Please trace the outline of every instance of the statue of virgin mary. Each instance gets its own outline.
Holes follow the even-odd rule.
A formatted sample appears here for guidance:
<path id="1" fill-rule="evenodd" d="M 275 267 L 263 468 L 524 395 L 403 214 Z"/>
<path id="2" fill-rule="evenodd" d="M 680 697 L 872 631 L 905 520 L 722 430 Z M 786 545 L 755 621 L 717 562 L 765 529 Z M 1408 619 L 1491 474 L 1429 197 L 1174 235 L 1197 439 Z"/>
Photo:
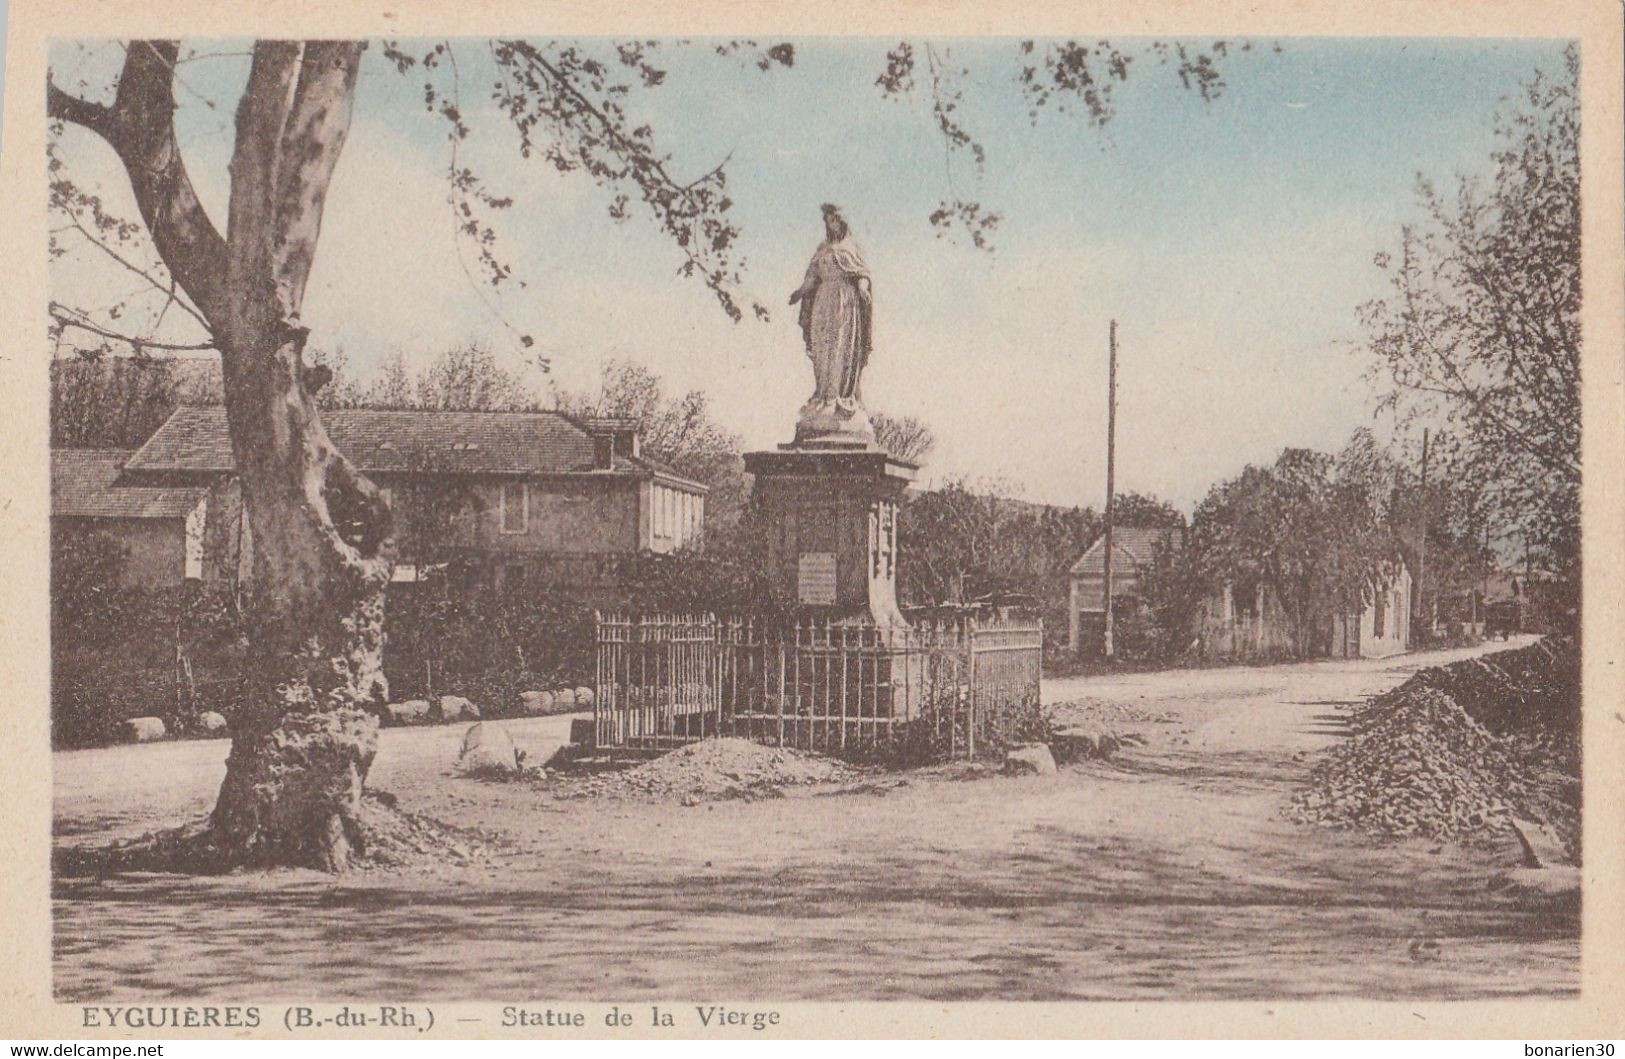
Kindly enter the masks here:
<path id="1" fill-rule="evenodd" d="M 796 436 L 797 443 L 823 438 L 873 442 L 875 436 L 862 402 L 860 380 L 872 348 L 872 285 L 869 270 L 851 236 L 847 223 L 836 205 L 822 206 L 826 237 L 814 253 L 801 286 L 789 296 L 790 305 L 800 304 L 799 322 L 815 378 L 815 391 L 799 414 Z"/>

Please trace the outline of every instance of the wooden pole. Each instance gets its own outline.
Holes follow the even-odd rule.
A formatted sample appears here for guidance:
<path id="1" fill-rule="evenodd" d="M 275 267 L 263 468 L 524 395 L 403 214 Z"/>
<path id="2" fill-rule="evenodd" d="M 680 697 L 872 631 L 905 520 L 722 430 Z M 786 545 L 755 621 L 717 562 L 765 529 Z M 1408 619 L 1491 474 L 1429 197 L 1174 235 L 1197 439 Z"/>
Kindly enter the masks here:
<path id="1" fill-rule="evenodd" d="M 1104 657 L 1110 661 L 1114 656 L 1113 627 L 1114 610 L 1113 595 L 1113 537 L 1115 482 L 1115 440 L 1117 345 L 1117 323 L 1114 318 L 1110 323 L 1109 337 L 1108 409 L 1107 470 L 1103 547 L 1104 593 L 1103 636 L 1102 644 Z"/>
<path id="2" fill-rule="evenodd" d="M 1429 526 L 1428 462 L 1429 448 L 1429 430 L 1424 428 L 1422 443 L 1420 477 L 1420 530 L 1418 546 L 1418 566 L 1412 610 L 1412 623 L 1421 622 L 1424 633 L 1431 637 L 1432 625 L 1428 618 L 1425 600 L 1426 584 L 1426 560 L 1427 534 Z"/>

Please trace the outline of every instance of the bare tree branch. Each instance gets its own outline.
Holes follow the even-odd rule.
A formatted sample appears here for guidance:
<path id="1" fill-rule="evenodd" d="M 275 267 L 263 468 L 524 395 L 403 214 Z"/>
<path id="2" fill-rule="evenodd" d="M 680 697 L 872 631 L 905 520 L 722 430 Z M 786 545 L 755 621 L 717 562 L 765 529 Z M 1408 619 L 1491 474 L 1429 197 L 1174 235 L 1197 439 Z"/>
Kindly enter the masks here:
<path id="1" fill-rule="evenodd" d="M 164 313 L 171 304 L 177 305 L 207 330 L 210 324 L 188 300 L 177 296 L 177 284 L 172 275 L 167 283 L 127 258 L 87 228 L 78 218 L 74 217 L 61 231 L 77 231 L 87 242 L 101 251 L 124 268 L 147 281 L 154 288 L 167 296 Z"/>
<path id="2" fill-rule="evenodd" d="M 212 350 L 216 348 L 212 342 L 194 343 L 175 343 L 159 341 L 116 332 L 97 324 L 82 313 L 69 307 L 53 301 L 49 306 L 49 312 L 59 327 L 77 329 L 107 339 L 127 344 L 137 350 L 194 351 Z"/>
<path id="3" fill-rule="evenodd" d="M 105 137 L 111 116 L 110 108 L 75 96 L 58 88 L 48 75 L 47 86 L 47 110 L 49 118 L 76 124 Z"/>
<path id="4" fill-rule="evenodd" d="M 216 318 L 225 305 L 225 243 L 204 210 L 187 173 L 174 133 L 173 65 L 179 48 L 175 41 L 136 41 L 128 45 L 113 106 L 109 107 L 85 101 L 48 84 L 48 106 L 51 117 L 77 124 L 101 136 L 118 155 L 130 180 L 136 203 L 160 256 L 205 318 Z"/>

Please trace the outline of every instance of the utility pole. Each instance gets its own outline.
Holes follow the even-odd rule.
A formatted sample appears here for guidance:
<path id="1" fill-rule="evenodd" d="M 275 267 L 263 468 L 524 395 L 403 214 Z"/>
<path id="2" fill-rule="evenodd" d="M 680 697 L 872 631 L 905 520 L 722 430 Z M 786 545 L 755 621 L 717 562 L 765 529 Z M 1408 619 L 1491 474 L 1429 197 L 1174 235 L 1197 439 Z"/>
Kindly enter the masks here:
<path id="1" fill-rule="evenodd" d="M 1421 528 L 1418 544 L 1418 565 L 1412 613 L 1413 628 L 1419 623 L 1430 639 L 1433 626 L 1428 622 L 1425 603 L 1427 534 L 1429 526 L 1428 464 L 1429 446 L 1429 430 L 1424 428 L 1421 453 L 1420 484 L 1420 516 Z"/>
<path id="2" fill-rule="evenodd" d="M 1103 567 L 1104 577 L 1103 654 L 1108 661 L 1114 658 L 1113 627 L 1114 604 L 1113 599 L 1113 534 L 1115 495 L 1115 439 L 1117 344 L 1117 323 L 1114 318 L 1110 323 L 1109 338 L 1107 471 L 1104 523 Z"/>

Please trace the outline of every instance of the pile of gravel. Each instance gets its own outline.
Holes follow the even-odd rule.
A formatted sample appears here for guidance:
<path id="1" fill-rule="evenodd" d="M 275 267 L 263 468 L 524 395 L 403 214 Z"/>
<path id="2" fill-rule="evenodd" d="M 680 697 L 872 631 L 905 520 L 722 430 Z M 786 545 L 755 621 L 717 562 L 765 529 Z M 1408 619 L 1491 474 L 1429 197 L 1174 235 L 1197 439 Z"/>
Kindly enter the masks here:
<path id="1" fill-rule="evenodd" d="M 1455 698 L 1480 723 L 1497 735 L 1538 734 L 1555 738 L 1578 738 L 1581 722 L 1580 657 L 1573 638 L 1546 638 L 1526 648 L 1503 651 L 1451 664 L 1423 669 L 1390 695 L 1431 686 Z"/>
<path id="2" fill-rule="evenodd" d="M 1312 771 L 1309 788 L 1293 798 L 1292 815 L 1307 822 L 1343 824 L 1388 834 L 1457 837 L 1509 828 L 1517 803 L 1528 798 L 1515 776 L 1515 764 L 1492 735 L 1447 694 L 1428 688 L 1380 704 L 1360 715 L 1359 732 Z"/>
<path id="3" fill-rule="evenodd" d="M 582 781 L 565 796 L 583 797 L 614 796 L 678 801 L 689 804 L 718 799 L 772 796 L 786 787 L 850 781 L 860 777 L 862 772 L 837 760 L 786 748 L 767 747 L 743 738 L 706 739 L 680 748 L 625 771 L 602 774 Z"/>
<path id="4" fill-rule="evenodd" d="M 1308 786 L 1294 797 L 1287 813 L 1299 821 L 1392 835 L 1458 839 L 1509 833 L 1514 817 L 1549 824 L 1561 838 L 1571 857 L 1577 857 L 1579 824 L 1578 665 L 1572 645 L 1545 643 L 1480 660 L 1423 670 L 1395 690 L 1371 700 L 1351 718 L 1352 738 L 1336 747 L 1311 773 Z"/>

